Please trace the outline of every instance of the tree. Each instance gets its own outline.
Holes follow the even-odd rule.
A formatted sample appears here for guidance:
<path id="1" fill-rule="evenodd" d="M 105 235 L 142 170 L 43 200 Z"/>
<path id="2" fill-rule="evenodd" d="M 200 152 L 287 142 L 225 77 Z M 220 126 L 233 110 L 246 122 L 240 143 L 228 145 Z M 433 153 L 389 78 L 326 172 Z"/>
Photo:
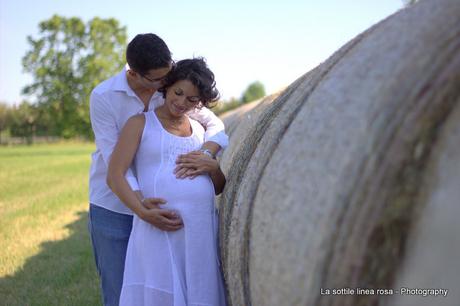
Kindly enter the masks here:
<path id="1" fill-rule="evenodd" d="M 230 100 L 226 101 L 219 101 L 215 107 L 211 108 L 211 109 L 215 114 L 219 116 L 224 113 L 226 112 L 234 109 L 237 108 L 242 105 L 241 101 L 233 97 Z"/>
<path id="2" fill-rule="evenodd" d="M 26 137 L 28 144 L 32 144 L 33 137 L 36 131 L 38 115 L 39 113 L 36 106 L 24 100 L 19 106 L 16 106 L 11 109 L 10 121 L 9 127 L 12 136 Z"/>
<path id="3" fill-rule="evenodd" d="M 1 140 L 2 132 L 10 125 L 11 121 L 11 110 L 9 106 L 7 104 L 3 103 L 0 102 L 0 143 L 1 145 Z"/>
<path id="4" fill-rule="evenodd" d="M 66 137 L 66 138 L 80 135 L 88 137 L 92 136 L 89 118 L 88 102 L 91 90 L 97 84 L 120 70 L 125 62 L 123 54 L 126 43 L 126 27 L 120 27 L 119 22 L 113 18 L 107 19 L 94 18 L 85 25 L 79 18 L 74 17 L 68 18 L 55 15 L 39 24 L 40 32 L 39 38 L 27 37 L 31 48 L 23 58 L 23 66 L 25 71 L 31 73 L 33 77 L 33 83 L 23 89 L 24 94 L 35 96 L 42 118 L 49 120 L 49 132 L 53 135 Z"/>
<path id="5" fill-rule="evenodd" d="M 265 96 L 266 95 L 264 86 L 261 82 L 257 81 L 256 81 L 252 83 L 251 83 L 243 93 L 242 97 L 241 99 L 242 103 L 247 103 L 256 100 Z"/>

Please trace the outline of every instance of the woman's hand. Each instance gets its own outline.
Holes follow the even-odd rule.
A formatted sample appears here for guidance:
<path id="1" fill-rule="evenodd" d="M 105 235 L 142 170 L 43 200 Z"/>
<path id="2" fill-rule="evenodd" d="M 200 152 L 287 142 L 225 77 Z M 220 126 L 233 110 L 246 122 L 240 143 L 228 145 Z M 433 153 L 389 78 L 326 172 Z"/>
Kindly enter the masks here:
<path id="1" fill-rule="evenodd" d="M 219 164 L 216 160 L 200 151 L 192 151 L 192 152 L 185 154 L 179 156 L 176 161 L 177 166 L 174 171 L 176 178 L 180 178 L 180 179 L 188 177 L 188 178 L 192 179 L 199 175 L 206 174 L 211 174 L 214 172 L 219 170 Z"/>
<path id="2" fill-rule="evenodd" d="M 220 194 L 222 192 L 226 182 L 225 176 L 221 170 L 218 161 L 200 151 L 193 151 L 187 154 L 179 156 L 176 161 L 177 166 L 174 171 L 177 178 L 183 178 L 188 177 L 192 179 L 199 175 L 204 174 L 209 174 L 215 189 L 216 195 Z"/>
<path id="3" fill-rule="evenodd" d="M 178 213 L 172 210 L 164 209 L 160 208 L 160 205 L 167 203 L 164 199 L 158 198 L 146 198 L 141 201 L 143 206 L 141 210 L 136 212 L 141 219 L 146 222 L 156 227 L 161 230 L 168 231 L 174 231 L 178 230 L 183 227 L 183 223 L 182 219 Z"/>

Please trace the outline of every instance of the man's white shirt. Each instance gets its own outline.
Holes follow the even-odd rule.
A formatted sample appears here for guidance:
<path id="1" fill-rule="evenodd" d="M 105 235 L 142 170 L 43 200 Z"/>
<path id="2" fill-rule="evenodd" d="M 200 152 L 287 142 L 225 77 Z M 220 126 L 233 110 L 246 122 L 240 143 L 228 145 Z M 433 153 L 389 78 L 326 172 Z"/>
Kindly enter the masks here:
<path id="1" fill-rule="evenodd" d="M 129 87 L 126 76 L 126 69 L 123 69 L 120 73 L 105 81 L 98 85 L 92 92 L 90 98 L 90 115 L 92 127 L 95 137 L 96 147 L 96 151 L 92 153 L 92 157 L 89 182 L 89 197 L 90 203 L 119 213 L 128 214 L 132 214 L 131 210 L 122 203 L 118 198 L 110 189 L 106 183 L 107 170 L 111 154 L 118 140 L 119 135 L 127 120 L 132 116 L 143 112 L 144 108 L 144 104 L 136 95 L 133 90 Z M 205 141 L 213 141 L 219 144 L 224 150 L 228 145 L 228 138 L 224 131 L 224 127 L 223 123 L 213 112 L 206 108 L 189 112 L 190 117 L 200 122 L 206 128 Z M 164 99 L 161 93 L 156 92 L 151 98 L 149 105 L 149 111 L 156 108 L 164 103 Z M 126 179 L 134 191 L 139 189 L 136 177 L 130 168 L 126 175 Z"/>

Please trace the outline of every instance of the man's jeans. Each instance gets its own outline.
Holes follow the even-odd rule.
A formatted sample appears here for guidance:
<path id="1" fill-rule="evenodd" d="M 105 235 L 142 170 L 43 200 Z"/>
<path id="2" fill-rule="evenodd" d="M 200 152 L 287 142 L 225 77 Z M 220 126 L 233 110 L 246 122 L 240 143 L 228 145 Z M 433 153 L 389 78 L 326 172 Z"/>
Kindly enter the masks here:
<path id="1" fill-rule="evenodd" d="M 103 306 L 118 306 L 122 284 L 127 246 L 132 227 L 132 216 L 114 212 L 92 204 L 90 204 L 88 223 L 88 227 L 95 257 L 96 265 L 100 277 L 103 302 Z"/>

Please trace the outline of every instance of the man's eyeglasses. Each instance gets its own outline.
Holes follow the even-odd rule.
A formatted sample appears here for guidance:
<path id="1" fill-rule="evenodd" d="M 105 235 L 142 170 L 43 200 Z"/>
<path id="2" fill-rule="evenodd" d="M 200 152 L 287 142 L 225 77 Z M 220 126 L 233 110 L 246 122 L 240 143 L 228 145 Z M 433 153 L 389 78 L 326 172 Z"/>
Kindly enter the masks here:
<path id="1" fill-rule="evenodd" d="M 144 75 L 140 74 L 141 77 L 152 83 L 159 82 L 161 82 L 166 76 L 166 75 L 160 78 L 154 79 L 152 79 Z"/>
<path id="2" fill-rule="evenodd" d="M 163 77 L 155 79 L 150 78 L 143 74 L 138 73 L 140 74 L 139 75 L 148 81 L 153 83 L 158 82 L 160 82 L 164 80 L 166 76 L 165 74 Z M 172 71 L 175 67 L 176 64 L 173 60 L 171 63 L 171 69 Z"/>

